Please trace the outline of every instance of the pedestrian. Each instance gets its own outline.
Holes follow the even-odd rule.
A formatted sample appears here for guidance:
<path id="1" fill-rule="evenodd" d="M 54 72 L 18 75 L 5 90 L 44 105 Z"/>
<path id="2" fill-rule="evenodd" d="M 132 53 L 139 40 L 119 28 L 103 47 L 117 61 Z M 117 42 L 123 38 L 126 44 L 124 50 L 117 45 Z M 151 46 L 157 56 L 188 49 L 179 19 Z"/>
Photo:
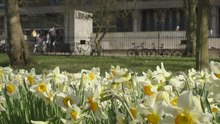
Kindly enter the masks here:
<path id="1" fill-rule="evenodd" d="M 55 51 L 56 37 L 56 31 L 54 27 L 53 27 L 49 30 L 51 42 L 50 47 L 51 45 L 51 51 Z"/>
<path id="2" fill-rule="evenodd" d="M 31 34 L 31 36 L 35 38 L 37 34 L 37 33 L 34 28 Z"/>
<path id="3" fill-rule="evenodd" d="M 50 33 L 48 32 L 46 36 L 46 49 L 47 47 L 46 51 L 49 52 L 49 48 L 51 41 L 50 37 Z"/>
<path id="4" fill-rule="evenodd" d="M 37 34 L 37 32 L 34 28 L 31 34 L 31 35 L 34 39 L 34 48 L 33 53 L 36 53 L 37 48 L 39 45 L 40 40 L 40 36 L 38 32 Z"/>
<path id="5" fill-rule="evenodd" d="M 175 30 L 175 31 L 179 31 L 180 28 L 178 24 Z"/>

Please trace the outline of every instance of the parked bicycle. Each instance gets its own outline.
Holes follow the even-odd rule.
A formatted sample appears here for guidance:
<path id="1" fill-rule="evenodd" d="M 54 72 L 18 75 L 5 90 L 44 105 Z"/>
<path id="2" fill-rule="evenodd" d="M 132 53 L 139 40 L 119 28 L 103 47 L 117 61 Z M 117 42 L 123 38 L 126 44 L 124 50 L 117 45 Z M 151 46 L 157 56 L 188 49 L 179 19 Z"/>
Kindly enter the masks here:
<path id="1" fill-rule="evenodd" d="M 81 54 L 84 54 L 89 50 L 90 46 L 89 42 L 85 40 L 80 40 L 80 42 L 78 43 L 76 43 L 76 51 L 74 52 L 77 52 Z"/>
<path id="2" fill-rule="evenodd" d="M 142 55 L 140 56 L 147 55 L 148 55 L 148 51 L 145 47 L 144 49 L 144 43 L 142 42 L 140 46 L 138 46 L 134 43 L 132 43 L 133 47 L 133 48 L 127 50 L 127 56 L 137 56 Z"/>
<path id="3" fill-rule="evenodd" d="M 149 57 L 150 56 L 155 55 L 156 58 L 157 54 L 159 56 L 164 56 L 164 51 L 163 47 L 164 49 L 164 44 L 160 44 L 158 48 L 157 49 L 155 43 L 152 43 L 152 49 L 149 49 L 148 52 Z"/>
<path id="4" fill-rule="evenodd" d="M 185 40 L 181 40 L 181 43 L 177 45 L 177 49 L 175 49 L 171 50 L 170 54 L 171 52 L 170 56 L 172 57 L 173 56 L 184 56 L 185 51 L 186 52 L 185 48 L 186 50 L 186 45 L 187 41 Z"/>

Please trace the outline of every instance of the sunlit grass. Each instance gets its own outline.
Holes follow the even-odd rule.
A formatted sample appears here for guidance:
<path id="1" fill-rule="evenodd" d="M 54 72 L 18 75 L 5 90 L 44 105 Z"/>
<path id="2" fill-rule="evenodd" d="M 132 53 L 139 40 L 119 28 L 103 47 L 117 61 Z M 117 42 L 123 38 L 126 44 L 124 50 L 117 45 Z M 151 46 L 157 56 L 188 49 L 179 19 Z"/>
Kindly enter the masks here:
<path id="1" fill-rule="evenodd" d="M 36 62 L 35 64 L 23 67 L 21 68 L 27 69 L 36 68 L 36 70 L 39 74 L 42 70 L 46 69 L 50 69 L 54 68 L 58 66 L 64 71 L 73 72 L 77 72 L 81 70 L 82 69 L 90 69 L 93 67 L 100 67 L 102 71 L 108 71 L 109 67 L 112 65 L 116 66 L 117 65 L 131 69 L 132 71 L 139 72 L 146 71 L 150 69 L 154 70 L 157 65 L 160 65 L 161 62 L 163 62 L 167 70 L 175 72 L 180 71 L 186 71 L 191 68 L 195 67 L 195 63 L 193 58 L 179 58 L 181 57 L 176 58 L 172 58 L 168 57 L 164 58 L 160 57 L 158 58 L 152 57 L 154 58 L 144 57 L 102 57 L 82 56 L 32 56 L 32 59 Z M 8 66 L 9 64 L 9 60 L 7 56 L 2 54 L 0 54 L 0 66 Z"/>
<path id="2" fill-rule="evenodd" d="M 163 62 L 164 64 L 166 69 L 173 72 L 184 71 L 186 72 L 188 69 L 195 68 L 195 59 L 193 58 L 171 57 L 157 57 L 159 58 L 153 57 L 125 57 L 127 56 L 119 57 L 114 57 L 116 56 L 108 57 L 103 57 L 83 56 L 46 56 L 34 55 L 36 56 L 32 56 L 32 58 L 35 62 L 34 64 L 27 66 L 20 67 L 29 70 L 32 68 L 35 68 L 37 73 L 41 73 L 43 70 L 48 69 L 52 69 L 58 66 L 59 66 L 62 71 L 73 72 L 78 72 L 82 69 L 90 69 L 94 67 L 100 67 L 100 68 L 102 72 L 101 73 L 107 72 L 111 65 L 125 67 L 132 70 L 132 71 L 139 72 L 147 71 L 148 69 L 155 70 L 156 66 L 161 64 L 159 63 Z M 7 56 L 3 54 L 0 54 L 0 66 L 8 66 L 9 64 L 9 60 Z M 218 61 L 220 59 L 214 59 Z"/>

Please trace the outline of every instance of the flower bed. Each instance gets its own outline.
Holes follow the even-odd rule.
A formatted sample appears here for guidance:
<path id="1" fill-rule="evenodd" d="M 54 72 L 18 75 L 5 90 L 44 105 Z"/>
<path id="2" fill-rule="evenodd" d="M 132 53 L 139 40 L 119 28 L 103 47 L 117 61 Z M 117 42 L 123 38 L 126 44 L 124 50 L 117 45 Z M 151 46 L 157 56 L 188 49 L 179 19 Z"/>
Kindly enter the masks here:
<path id="1" fill-rule="evenodd" d="M 100 68 L 93 68 L 90 70 L 82 70 L 78 73 L 60 72 L 58 67 L 53 70 L 44 71 L 42 74 L 36 74 L 34 68 L 29 71 L 25 70 L 14 70 L 9 67 L 0 67 L 0 88 L 1 92 L 0 97 L 0 123 L 33 123 L 37 124 L 42 123 L 63 123 L 67 124 L 78 123 L 94 123 L 123 124 L 127 123 L 172 124 L 197 124 L 220 123 L 219 108 L 220 93 L 219 89 L 220 83 L 220 63 L 211 61 L 210 64 L 211 71 L 205 69 L 199 72 L 193 69 L 189 69 L 188 74 L 181 72 L 174 74 L 165 70 L 163 63 L 153 71 L 149 70 L 140 74 L 133 72 L 126 68 L 121 68 L 118 66 L 111 66 L 110 70 L 104 76 L 100 75 Z"/>

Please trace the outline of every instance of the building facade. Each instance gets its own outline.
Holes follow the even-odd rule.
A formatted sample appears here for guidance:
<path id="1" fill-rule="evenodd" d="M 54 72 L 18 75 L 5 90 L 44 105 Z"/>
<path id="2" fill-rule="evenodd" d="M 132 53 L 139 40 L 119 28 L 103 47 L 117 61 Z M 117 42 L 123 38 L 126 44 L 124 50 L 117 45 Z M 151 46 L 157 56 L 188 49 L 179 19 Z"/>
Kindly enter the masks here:
<path id="1" fill-rule="evenodd" d="M 181 31 L 185 31 L 185 22 L 183 8 L 183 0 L 118 0 L 116 8 L 112 11 L 122 11 L 126 10 L 128 14 L 126 18 L 121 19 L 117 17 L 110 27 L 110 31 L 119 32 L 135 32 L 158 31 L 175 31 L 178 26 Z M 38 0 L 36 1 L 24 0 L 24 2 L 21 6 L 21 18 L 22 26 L 25 31 L 28 31 L 32 29 L 38 29 L 47 30 L 54 26 L 62 32 L 66 34 L 71 30 L 69 24 L 74 19 L 70 17 L 73 16 L 73 8 L 67 8 L 65 0 Z M 219 14 L 220 0 L 212 0 L 212 6 L 210 12 L 209 30 L 210 30 L 213 36 L 218 36 L 220 27 L 219 22 Z M 6 23 L 7 19 L 4 15 L 4 5 L 2 2 L 0 5 L 1 8 L 0 13 L 0 30 L 3 35 L 7 30 Z M 75 9 L 86 11 L 90 12 L 93 8 L 91 0 L 81 0 L 84 6 L 76 6 Z M 65 35 L 65 39 L 72 36 L 69 35 Z M 96 25 L 93 26 L 96 28 Z M 68 42 L 67 40 L 64 42 Z"/>
<path id="2" fill-rule="evenodd" d="M 136 7 L 138 9 L 134 10 L 134 11 L 132 15 L 133 25 L 132 27 L 133 31 L 175 31 L 177 27 L 178 26 L 179 26 L 179 30 L 185 30 L 185 20 L 183 8 L 183 0 L 159 0 L 161 1 L 155 0 L 143 0 L 137 2 Z M 220 0 L 212 0 L 212 5 L 210 9 L 209 28 L 213 36 L 218 36 L 219 34 L 219 12 Z"/>

